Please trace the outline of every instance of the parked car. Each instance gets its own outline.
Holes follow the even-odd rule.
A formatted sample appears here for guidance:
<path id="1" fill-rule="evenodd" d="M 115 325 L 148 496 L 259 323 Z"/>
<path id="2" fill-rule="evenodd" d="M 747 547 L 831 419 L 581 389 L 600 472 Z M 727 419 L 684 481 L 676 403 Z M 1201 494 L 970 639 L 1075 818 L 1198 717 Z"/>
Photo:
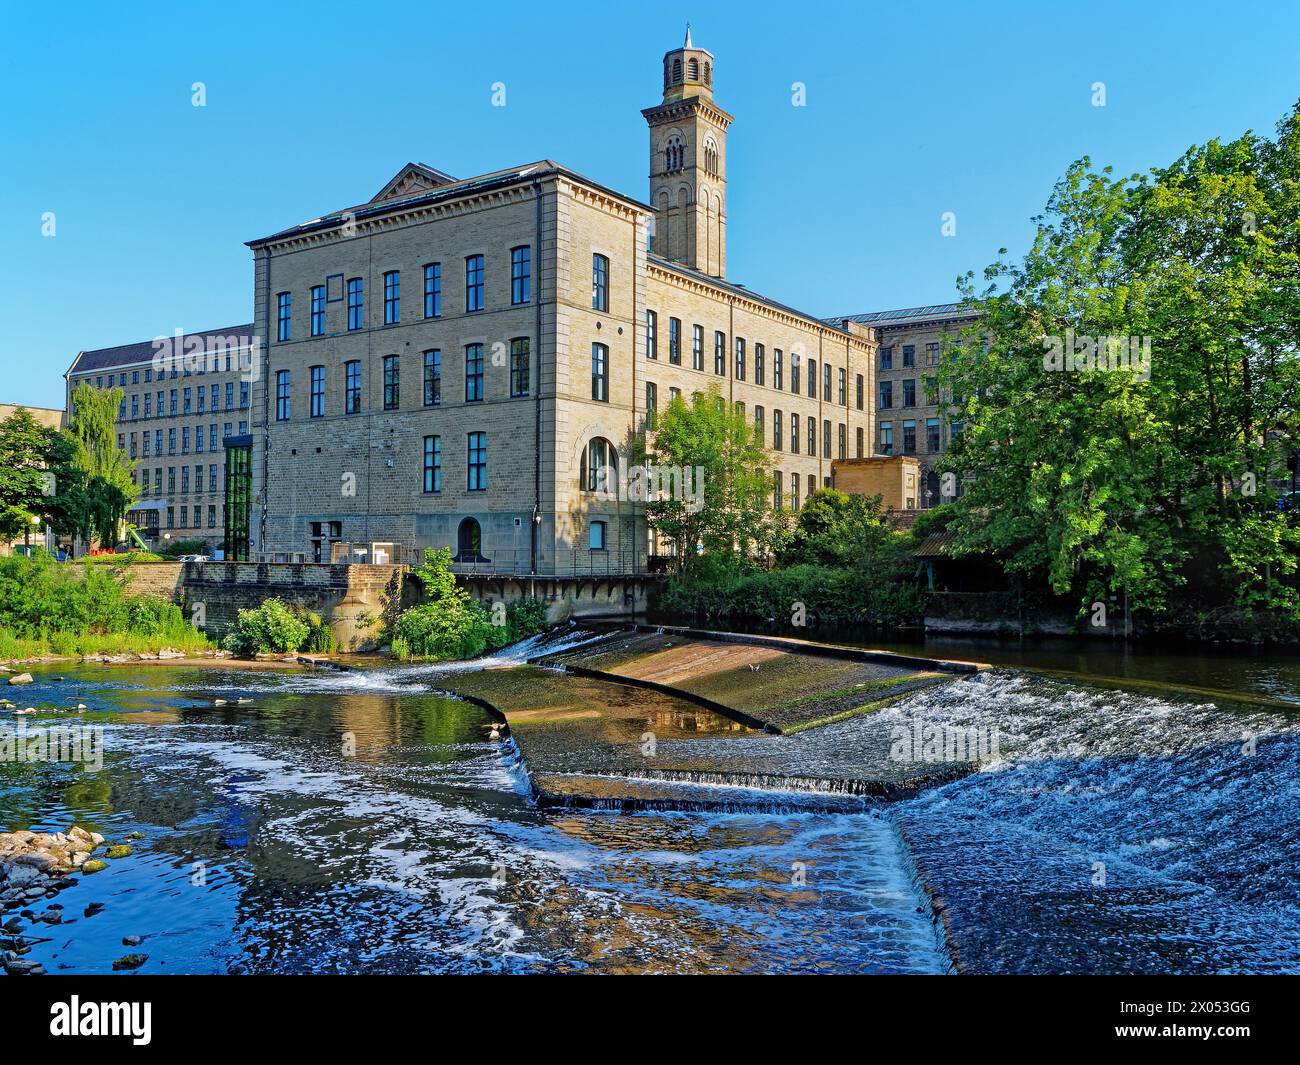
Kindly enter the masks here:
<path id="1" fill-rule="evenodd" d="M 178 557 L 180 562 L 197 562 L 202 563 L 210 560 L 209 556 L 198 554 L 187 554 Z"/>
<path id="2" fill-rule="evenodd" d="M 1300 491 L 1289 491 L 1278 496 L 1277 503 L 1277 508 L 1281 511 L 1300 511 Z"/>

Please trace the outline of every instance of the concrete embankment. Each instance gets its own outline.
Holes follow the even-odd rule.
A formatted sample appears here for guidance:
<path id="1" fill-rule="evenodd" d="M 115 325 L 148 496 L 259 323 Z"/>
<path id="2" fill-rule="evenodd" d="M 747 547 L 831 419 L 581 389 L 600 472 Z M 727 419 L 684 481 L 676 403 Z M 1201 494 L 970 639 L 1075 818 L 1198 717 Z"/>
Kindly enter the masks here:
<path id="1" fill-rule="evenodd" d="M 934 661 L 835 653 L 819 654 L 819 645 L 799 641 L 797 650 L 760 638 L 731 641 L 664 632 L 621 630 L 571 650 L 537 656 L 529 666 L 457 675 L 451 690 L 505 715 L 540 803 L 630 809 L 659 807 L 712 808 L 773 802 L 794 808 L 861 809 L 864 803 L 902 798 L 970 771 L 972 766 L 901 761 L 891 757 L 892 727 L 871 719 L 875 711 L 931 686 L 961 682 L 959 672 L 940 673 Z"/>

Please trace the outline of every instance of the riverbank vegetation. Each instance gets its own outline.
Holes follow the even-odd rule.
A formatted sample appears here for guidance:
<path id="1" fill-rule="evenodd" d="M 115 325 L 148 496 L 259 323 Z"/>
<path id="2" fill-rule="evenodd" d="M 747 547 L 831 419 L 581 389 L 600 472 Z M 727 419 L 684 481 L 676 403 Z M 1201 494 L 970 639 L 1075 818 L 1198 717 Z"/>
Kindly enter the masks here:
<path id="1" fill-rule="evenodd" d="M 430 660 L 471 658 L 543 631 L 546 626 L 546 607 L 540 600 L 532 599 L 489 607 L 471 598 L 468 592 L 457 584 L 451 569 L 451 553 L 449 548 L 426 550 L 421 564 L 413 568 L 412 575 L 421 585 L 425 602 L 401 612 L 394 625 L 391 642 L 392 653 L 401 660 L 419 659 Z"/>
<path id="2" fill-rule="evenodd" d="M 1124 598 L 1149 630 L 1271 638 L 1300 636 L 1300 497 L 1296 493 L 1300 416 L 1300 105 L 1279 124 L 1274 139 L 1251 134 L 1192 147 L 1176 162 L 1145 175 L 1118 177 L 1084 159 L 1074 164 L 1053 192 L 1029 253 L 1018 263 L 1004 256 L 983 272 L 987 287 L 977 295 L 973 276 L 963 282 L 965 295 L 982 318 L 950 347 L 941 372 L 951 420 L 962 425 L 940 467 L 958 478 L 965 492 L 946 508 L 953 554 L 993 557 L 1008 577 L 1071 599 L 1083 617 L 1097 604 Z"/>
<path id="3" fill-rule="evenodd" d="M 239 609 L 235 625 L 222 642 L 223 648 L 240 655 L 295 653 L 301 651 L 312 653 L 331 653 L 337 650 L 337 643 L 331 630 L 319 614 L 299 608 L 291 607 L 278 598 L 265 599 L 256 609 Z"/>
<path id="4" fill-rule="evenodd" d="M 178 606 L 158 598 L 130 595 L 129 578 L 114 568 L 84 564 L 59 563 L 39 549 L 29 557 L 18 555 L 0 558 L 0 659 L 15 660 L 40 657 L 129 652 L 143 653 L 172 648 L 183 651 L 203 651 L 212 646 L 204 634 L 189 624 Z"/>

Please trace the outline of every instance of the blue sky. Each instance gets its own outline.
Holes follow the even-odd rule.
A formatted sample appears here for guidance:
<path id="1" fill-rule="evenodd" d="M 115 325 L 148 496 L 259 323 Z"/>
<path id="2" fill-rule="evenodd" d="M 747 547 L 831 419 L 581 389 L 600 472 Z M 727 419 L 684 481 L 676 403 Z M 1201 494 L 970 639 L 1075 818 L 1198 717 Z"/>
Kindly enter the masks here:
<path id="1" fill-rule="evenodd" d="M 728 146 L 729 277 L 818 316 L 950 301 L 958 274 L 987 265 L 1001 245 L 1022 252 L 1054 180 L 1080 155 L 1127 173 L 1170 162 L 1193 142 L 1271 128 L 1300 95 L 1300 4 L 1276 3 L 875 3 L 448 4 L 236 3 L 214 5 L 46 3 L 7 13 L 0 68 L 6 127 L 0 162 L 1 401 L 62 406 L 62 373 L 78 350 L 251 320 L 252 266 L 244 241 L 370 197 L 409 159 L 464 177 L 548 156 L 638 199 L 647 197 L 647 133 L 639 110 L 660 100 L 660 60 L 692 22 L 695 43 L 714 52 L 716 100 L 736 116 Z M 507 107 L 491 107 L 491 85 L 506 85 Z M 941 215 L 957 214 L 956 237 L 941 236 Z M 191 84 L 206 84 L 206 107 L 191 106 Z M 806 107 L 791 106 L 794 82 L 806 84 Z M 1091 105 L 1096 81 L 1106 85 L 1106 107 Z M 55 214 L 55 237 L 41 235 L 44 212 Z"/>

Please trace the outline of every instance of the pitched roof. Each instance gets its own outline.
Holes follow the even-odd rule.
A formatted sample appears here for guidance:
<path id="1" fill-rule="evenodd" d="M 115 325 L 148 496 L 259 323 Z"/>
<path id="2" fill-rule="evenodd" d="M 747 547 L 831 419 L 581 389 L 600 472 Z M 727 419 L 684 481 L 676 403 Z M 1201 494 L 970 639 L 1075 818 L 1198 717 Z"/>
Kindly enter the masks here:
<path id="1" fill-rule="evenodd" d="M 748 298 L 755 302 L 805 320 L 810 323 L 828 327 L 840 332 L 847 332 L 840 319 L 821 319 L 767 297 L 743 285 L 701 272 L 678 261 L 666 259 L 654 254 L 647 254 L 647 260 L 657 266 L 674 271 L 691 278 L 714 286 L 725 291 Z"/>
<path id="2" fill-rule="evenodd" d="M 84 350 L 78 353 L 67 373 L 83 373 L 151 362 L 155 352 L 155 339 L 151 339 L 102 349 Z M 252 322 L 223 328 L 198 331 L 185 334 L 184 339 L 192 337 L 211 337 L 228 336 L 251 337 L 254 329 Z"/>
<path id="3" fill-rule="evenodd" d="M 536 162 L 425 188 L 417 188 L 410 194 L 401 194 L 401 179 L 421 170 L 421 164 L 409 164 L 371 201 L 329 213 L 261 238 L 245 242 L 248 247 L 256 247 L 264 244 L 385 214 L 397 210 L 453 199 L 463 195 L 534 181 L 540 177 L 561 176 L 597 190 L 648 212 L 653 211 L 650 206 L 607 187 L 552 160 L 545 159 Z M 429 168 L 422 168 L 429 173 L 448 177 Z"/>
<path id="4" fill-rule="evenodd" d="M 827 320 L 836 323 L 847 320 L 863 325 L 882 327 L 894 325 L 909 325 L 955 318 L 977 318 L 979 313 L 965 303 L 947 303 L 894 310 L 878 311 L 833 318 Z"/>

